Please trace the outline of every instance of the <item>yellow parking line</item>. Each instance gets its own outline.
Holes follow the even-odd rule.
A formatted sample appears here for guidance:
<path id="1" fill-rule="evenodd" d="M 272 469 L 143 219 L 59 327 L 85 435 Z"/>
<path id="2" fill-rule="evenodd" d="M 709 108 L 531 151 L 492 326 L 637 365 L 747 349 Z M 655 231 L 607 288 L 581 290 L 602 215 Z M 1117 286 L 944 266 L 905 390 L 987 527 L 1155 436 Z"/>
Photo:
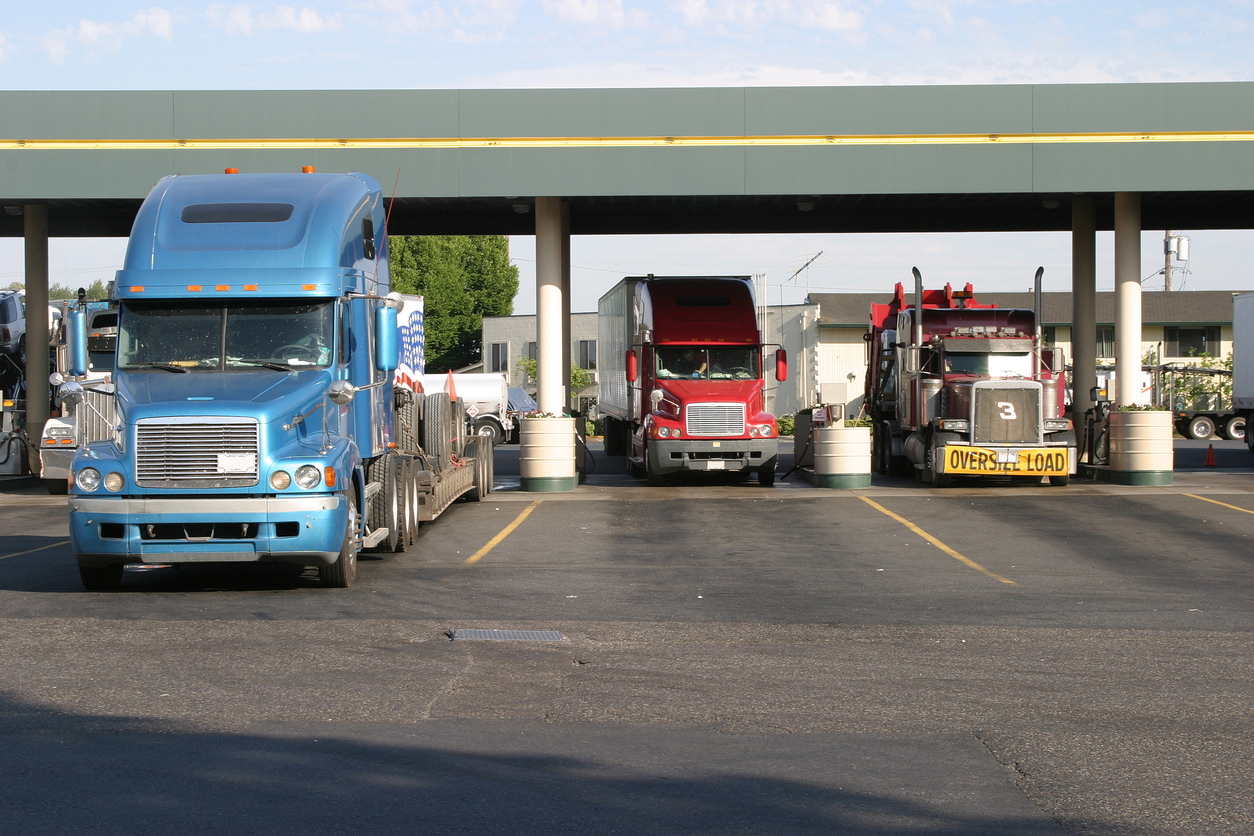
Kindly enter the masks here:
<path id="1" fill-rule="evenodd" d="M 539 498 L 532 503 L 512 522 L 482 548 L 466 560 L 463 565 L 468 566 L 473 565 L 500 543 L 522 523 L 543 500 Z"/>
<path id="2" fill-rule="evenodd" d="M 858 496 L 865 502 L 891 518 L 902 524 L 947 554 L 971 568 L 1003 583 L 1011 585 L 1017 585 L 1017 583 L 986 569 L 948 546 L 938 539 L 929 534 L 911 522 L 864 496 Z"/>
<path id="3" fill-rule="evenodd" d="M 1215 504 L 1231 509 L 1248 513 L 1254 514 L 1254 511 L 1229 504 L 1198 495 L 1190 494 L 1183 494 L 1186 496 Z"/>
<path id="4" fill-rule="evenodd" d="M 0 560 L 19 556 L 69 544 L 70 540 L 67 540 L 58 542 L 23 551 L 5 555 L 0 555 Z"/>

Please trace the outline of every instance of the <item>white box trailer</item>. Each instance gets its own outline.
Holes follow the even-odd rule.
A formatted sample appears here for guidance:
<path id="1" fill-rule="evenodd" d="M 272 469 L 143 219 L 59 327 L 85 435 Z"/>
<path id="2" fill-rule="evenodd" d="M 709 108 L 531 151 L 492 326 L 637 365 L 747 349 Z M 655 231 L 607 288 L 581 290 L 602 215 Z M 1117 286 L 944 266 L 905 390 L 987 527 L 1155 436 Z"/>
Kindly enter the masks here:
<path id="1" fill-rule="evenodd" d="M 1232 405 L 1235 412 L 1246 420 L 1246 427 L 1250 426 L 1250 418 L 1254 411 L 1254 291 L 1233 295 L 1233 374 Z M 1245 442 L 1254 454 L 1254 432 L 1245 431 Z"/>
<path id="2" fill-rule="evenodd" d="M 509 395 L 505 375 L 498 373 L 453 373 L 452 378 L 457 398 L 464 402 L 467 414 L 473 423 L 477 435 L 491 439 L 493 444 L 499 444 L 510 436 L 514 424 L 508 414 Z M 422 375 L 422 390 L 428 393 L 447 392 L 449 373 Z"/>

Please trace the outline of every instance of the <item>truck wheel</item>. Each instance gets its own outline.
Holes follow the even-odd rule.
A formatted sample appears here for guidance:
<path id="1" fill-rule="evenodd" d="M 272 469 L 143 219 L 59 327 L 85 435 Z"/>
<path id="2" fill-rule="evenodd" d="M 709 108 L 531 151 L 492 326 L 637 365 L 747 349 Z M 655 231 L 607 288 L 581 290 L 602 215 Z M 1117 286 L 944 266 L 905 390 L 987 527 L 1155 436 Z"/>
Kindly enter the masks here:
<path id="1" fill-rule="evenodd" d="M 473 460 L 473 467 L 472 488 L 464 495 L 469 502 L 480 502 L 483 495 L 483 461 L 481 453 L 484 447 L 491 447 L 482 438 L 476 437 L 468 442 L 464 450 L 465 456 Z"/>
<path id="2" fill-rule="evenodd" d="M 1210 417 L 1203 415 L 1197 415 L 1189 422 L 1188 429 L 1188 434 L 1190 438 L 1197 440 L 1205 440 L 1213 437 L 1215 433 L 1215 423 Z"/>
<path id="3" fill-rule="evenodd" d="M 1068 485 L 1069 481 L 1069 474 L 1061 474 L 1063 475 L 1048 476 L 1050 486 L 1054 486 L 1063 487 Z"/>
<path id="4" fill-rule="evenodd" d="M 504 433 L 501 427 L 493 420 L 489 418 L 482 418 L 477 420 L 475 425 L 476 433 L 480 438 L 486 438 L 494 446 L 501 443 L 504 437 Z"/>
<path id="5" fill-rule="evenodd" d="M 431 461 L 431 466 L 436 472 L 440 472 L 448 465 L 451 449 L 450 409 L 446 398 L 442 404 L 437 396 L 424 403 L 424 412 L 422 424 L 422 448 Z"/>
<path id="6" fill-rule="evenodd" d="M 124 568 L 122 564 L 113 564 L 101 567 L 88 567 L 80 564 L 78 568 L 82 584 L 87 591 L 114 591 L 120 586 Z"/>
<path id="7" fill-rule="evenodd" d="M 377 530 L 384 527 L 388 528 L 388 535 L 383 543 L 375 548 L 381 551 L 395 552 L 403 550 L 401 539 L 403 535 L 403 512 L 399 490 L 400 484 L 397 473 L 398 467 L 397 457 L 393 455 L 385 455 L 372 463 L 368 472 L 368 481 L 381 483 L 380 489 L 370 502 L 368 520 L 371 530 Z"/>
<path id="8" fill-rule="evenodd" d="M 1229 418 L 1224 427 L 1224 433 L 1228 439 L 1233 440 L 1241 441 L 1245 440 L 1246 420 L 1244 416 L 1234 416 Z"/>
<path id="9" fill-rule="evenodd" d="M 68 479 L 46 479 L 43 480 L 47 490 L 50 495 L 66 495 L 68 492 Z"/>
<path id="10" fill-rule="evenodd" d="M 757 469 L 757 480 L 760 487 L 771 487 L 775 484 L 778 456 L 771 456 Z"/>
<path id="11" fill-rule="evenodd" d="M 349 488 L 344 495 L 348 504 L 348 510 L 343 543 L 337 560 L 329 566 L 319 566 L 319 578 L 323 586 L 330 588 L 346 588 L 351 586 L 355 579 L 357 564 L 357 512 L 355 491 L 350 482 Z"/>
<path id="12" fill-rule="evenodd" d="M 880 475 L 887 475 L 889 467 L 888 462 L 889 457 L 886 442 L 888 440 L 885 432 L 879 432 L 874 434 L 873 438 L 874 456 L 874 468 L 876 473 Z"/>
<path id="13" fill-rule="evenodd" d="M 647 457 L 645 463 L 645 475 L 648 486 L 653 487 L 660 487 L 665 485 L 667 480 L 666 475 L 656 472 L 653 468 L 649 467 Z"/>

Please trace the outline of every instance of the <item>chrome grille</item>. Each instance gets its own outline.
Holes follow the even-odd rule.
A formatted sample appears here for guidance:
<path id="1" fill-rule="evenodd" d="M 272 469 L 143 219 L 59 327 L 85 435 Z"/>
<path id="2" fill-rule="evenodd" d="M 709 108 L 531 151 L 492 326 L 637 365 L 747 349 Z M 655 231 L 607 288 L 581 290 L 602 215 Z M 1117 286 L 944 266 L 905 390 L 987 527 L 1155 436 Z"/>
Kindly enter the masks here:
<path id="1" fill-rule="evenodd" d="M 219 420 L 198 418 L 181 420 L 155 419 L 142 420 L 136 426 L 136 482 L 141 487 L 192 488 L 242 487 L 258 484 L 259 424 L 254 420 L 223 419 Z"/>
<path id="2" fill-rule="evenodd" d="M 81 443 L 90 443 L 109 439 L 113 437 L 113 428 L 116 424 L 115 399 L 110 391 L 100 391 L 84 386 L 84 402 L 75 407 L 74 417 L 82 432 Z"/>
<path id="3" fill-rule="evenodd" d="M 695 403 L 688 405 L 685 414 L 685 430 L 688 437 L 715 436 L 739 436 L 745 434 L 745 406 L 741 403 Z"/>
<path id="4" fill-rule="evenodd" d="M 972 444 L 1022 443 L 1028 444 L 1041 442 L 1041 388 L 1038 383 L 1016 384 L 1000 381 L 992 385 L 977 383 L 974 387 Z"/>

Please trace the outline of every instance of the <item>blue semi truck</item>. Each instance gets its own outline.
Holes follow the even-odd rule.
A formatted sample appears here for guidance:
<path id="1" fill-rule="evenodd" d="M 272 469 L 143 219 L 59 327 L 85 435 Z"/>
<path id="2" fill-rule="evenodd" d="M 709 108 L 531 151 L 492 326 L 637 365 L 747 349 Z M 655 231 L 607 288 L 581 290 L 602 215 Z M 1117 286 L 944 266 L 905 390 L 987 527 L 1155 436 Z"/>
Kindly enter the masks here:
<path id="1" fill-rule="evenodd" d="M 459 496 L 476 500 L 492 489 L 492 449 L 467 430 L 464 409 L 447 395 L 425 396 L 404 384 L 421 371 L 421 322 L 397 323 L 420 301 L 390 291 L 384 205 L 378 182 L 363 174 L 322 174 L 172 175 L 158 182 L 138 212 L 114 292 L 119 308 L 113 393 L 116 421 L 111 438 L 84 445 L 72 460 L 69 507 L 71 540 L 83 584 L 90 590 L 110 590 L 121 584 L 125 564 L 276 562 L 316 567 L 323 586 L 348 587 L 355 580 L 358 549 L 405 550 L 420 522 L 434 518 Z M 86 395 L 73 379 L 88 370 L 84 313 L 75 311 L 69 321 L 70 379 L 61 386 L 61 399 L 71 402 Z"/>

